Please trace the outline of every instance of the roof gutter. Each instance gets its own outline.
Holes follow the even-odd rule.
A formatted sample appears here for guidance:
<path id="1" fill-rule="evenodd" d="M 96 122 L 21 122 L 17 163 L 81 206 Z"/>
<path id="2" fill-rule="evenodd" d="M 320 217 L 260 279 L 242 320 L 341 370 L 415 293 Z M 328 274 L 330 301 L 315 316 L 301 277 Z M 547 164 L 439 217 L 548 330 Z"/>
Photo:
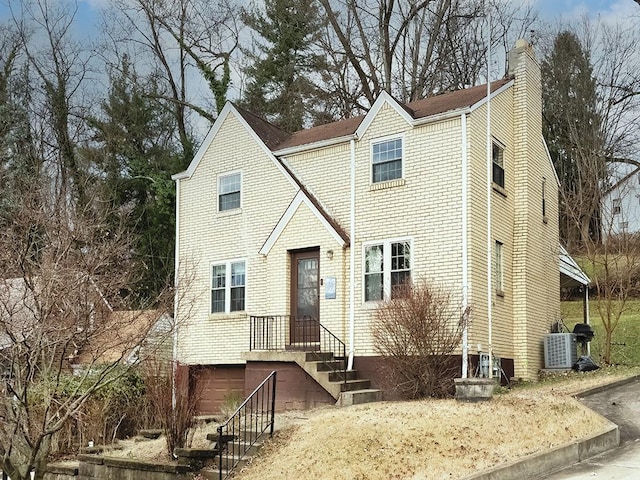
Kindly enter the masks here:
<path id="1" fill-rule="evenodd" d="M 457 108 L 459 109 L 452 110 L 431 116 L 423 117 L 416 119 L 412 122 L 412 126 L 418 126 L 426 124 L 433 123 L 441 121 L 460 117 L 460 115 L 468 113 L 471 111 L 470 107 Z"/>
<path id="2" fill-rule="evenodd" d="M 353 134 L 332 138 L 312 143 L 300 145 L 273 151 L 273 156 L 284 156 L 296 154 L 315 149 L 323 148 L 348 142 L 353 140 L 357 140 L 357 134 Z M 437 114 L 412 120 L 411 125 L 415 127 L 427 124 L 434 123 L 459 117 L 462 114 L 466 114 L 472 112 L 472 107 L 464 107 Z M 173 177 L 176 177 L 183 174 L 177 174 Z"/>
<path id="3" fill-rule="evenodd" d="M 355 134 L 332 138 L 312 143 L 300 145 L 273 151 L 273 155 L 278 156 L 283 156 L 295 154 L 305 151 L 322 148 L 348 142 L 356 138 Z"/>

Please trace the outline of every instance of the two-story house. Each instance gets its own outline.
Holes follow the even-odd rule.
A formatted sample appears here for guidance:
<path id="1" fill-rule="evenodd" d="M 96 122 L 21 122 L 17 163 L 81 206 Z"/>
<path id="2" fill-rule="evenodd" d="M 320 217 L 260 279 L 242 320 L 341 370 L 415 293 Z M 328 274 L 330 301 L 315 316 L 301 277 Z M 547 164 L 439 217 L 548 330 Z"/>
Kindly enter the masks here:
<path id="1" fill-rule="evenodd" d="M 533 379 L 543 364 L 543 336 L 560 316 L 559 287 L 558 184 L 541 132 L 541 72 L 530 45 L 522 39 L 510 53 L 508 77 L 490 84 L 490 100 L 484 85 L 403 104 L 383 92 L 365 115 L 289 134 L 230 103 L 224 107 L 187 170 L 174 176 L 177 190 L 177 360 L 189 365 L 203 393 L 200 411 L 213 411 L 231 390 L 250 391 L 273 367 L 279 371 L 279 400 L 281 409 L 335 402 L 336 394 L 324 387 L 295 355 L 298 345 L 320 345 L 326 337 L 343 342 L 349 366 L 379 387 L 381 357 L 372 338 L 371 324 L 377 306 L 392 295 L 393 287 L 410 279 L 422 279 L 451 293 L 457 303 L 472 308 L 466 343 L 471 362 L 490 350 L 500 361 L 501 376 Z"/>
<path id="2" fill-rule="evenodd" d="M 609 174 L 611 186 L 605 190 L 601 207 L 601 225 L 603 238 L 621 234 L 640 232 L 640 168 L 629 163 L 614 163 Z"/>

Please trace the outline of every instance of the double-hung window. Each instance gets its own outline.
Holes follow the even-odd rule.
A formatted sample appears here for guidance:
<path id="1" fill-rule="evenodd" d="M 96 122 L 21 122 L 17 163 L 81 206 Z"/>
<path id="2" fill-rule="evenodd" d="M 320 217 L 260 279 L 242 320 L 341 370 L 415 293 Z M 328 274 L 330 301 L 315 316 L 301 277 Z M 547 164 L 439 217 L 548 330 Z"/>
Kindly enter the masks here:
<path id="1" fill-rule="evenodd" d="M 500 145 L 494 141 L 492 149 L 492 162 L 493 166 L 492 179 L 494 184 L 502 188 L 506 187 L 505 186 L 504 156 L 504 148 Z"/>
<path id="2" fill-rule="evenodd" d="M 238 209 L 241 205 L 241 173 L 235 173 L 233 174 L 226 175 L 218 177 L 218 210 L 222 212 L 227 210 Z"/>
<path id="3" fill-rule="evenodd" d="M 402 288 L 411 282 L 411 242 L 407 240 L 388 240 L 364 245 L 364 301 L 379 301 L 400 296 Z"/>
<path id="4" fill-rule="evenodd" d="M 403 160 L 403 142 L 401 137 L 389 140 L 372 143 L 372 183 L 384 182 L 396 179 L 402 178 Z"/>
<path id="5" fill-rule="evenodd" d="M 246 267 L 245 261 L 239 260 L 212 264 L 211 299 L 211 313 L 228 313 L 238 311 L 244 311 L 245 305 Z"/>

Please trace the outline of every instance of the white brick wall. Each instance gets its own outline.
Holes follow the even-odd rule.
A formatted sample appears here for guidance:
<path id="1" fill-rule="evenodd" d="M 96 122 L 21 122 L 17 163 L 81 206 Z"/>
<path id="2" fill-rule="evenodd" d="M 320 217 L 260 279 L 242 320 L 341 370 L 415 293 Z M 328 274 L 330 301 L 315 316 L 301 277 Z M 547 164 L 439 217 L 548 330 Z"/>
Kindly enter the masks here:
<path id="1" fill-rule="evenodd" d="M 248 321 L 232 315 L 209 315 L 210 262 L 243 257 L 247 262 L 247 314 L 285 314 L 289 312 L 290 250 L 313 247 L 320 248 L 320 276 L 337 278 L 337 299 L 324 299 L 324 286 L 320 293 L 321 322 L 342 339 L 348 339 L 349 247 L 343 249 L 308 207 L 302 203 L 266 257 L 258 253 L 297 191 L 232 114 L 225 121 L 192 177 L 180 183 L 180 256 L 196 277 L 186 290 L 191 303 L 185 301 L 178 314 L 190 321 L 180 332 L 180 359 L 190 363 L 237 363 L 249 344 Z M 451 292 L 454 304 L 462 299 L 462 134 L 460 117 L 411 128 L 392 107 L 384 105 L 363 136 L 355 142 L 356 182 L 356 211 L 355 266 L 356 355 L 376 354 L 369 328 L 376 304 L 363 302 L 363 243 L 396 238 L 412 239 L 412 275 Z M 492 238 L 504 243 L 504 297 L 492 296 L 494 354 L 516 359 L 516 375 L 530 377 L 540 365 L 539 345 L 545 325 L 559 311 L 557 253 L 557 193 L 554 174 L 543 153 L 539 123 L 523 128 L 524 116 L 513 116 L 514 101 L 523 112 L 531 107 L 530 95 L 522 100 L 519 81 L 492 101 L 492 135 L 505 146 L 505 196 L 492 191 Z M 469 298 L 473 310 L 470 331 L 471 354 L 478 343 L 487 346 L 486 111 L 482 106 L 467 117 L 469 167 Z M 345 231 L 350 229 L 350 147 L 348 143 L 287 156 L 286 162 Z M 388 188 L 371 188 L 371 141 L 396 135 L 403 137 L 404 180 Z M 242 212 L 216 213 L 216 176 L 231 171 L 242 172 Z M 547 225 L 538 214 L 541 202 L 540 177 L 547 176 Z M 327 251 L 334 251 L 329 261 Z"/>

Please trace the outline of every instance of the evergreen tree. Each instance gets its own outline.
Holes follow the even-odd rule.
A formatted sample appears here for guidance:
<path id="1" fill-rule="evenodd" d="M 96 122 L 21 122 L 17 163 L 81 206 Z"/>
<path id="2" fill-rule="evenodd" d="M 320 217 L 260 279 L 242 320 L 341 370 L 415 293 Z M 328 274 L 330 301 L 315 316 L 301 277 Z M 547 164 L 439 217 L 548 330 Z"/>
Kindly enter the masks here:
<path id="1" fill-rule="evenodd" d="M 257 10 L 243 11 L 242 19 L 262 40 L 254 40 L 255 52 L 249 56 L 256 62 L 246 70 L 249 80 L 242 102 L 243 106 L 285 130 L 292 132 L 300 129 L 311 121 L 314 99 L 318 92 L 310 76 L 319 70 L 321 58 L 314 50 L 314 43 L 317 39 L 322 23 L 318 15 L 318 7 L 316 0 L 266 0 L 264 13 Z"/>
<path id="2" fill-rule="evenodd" d="M 99 178 L 115 224 L 124 218 L 135 235 L 134 246 L 138 272 L 138 283 L 132 289 L 144 300 L 152 299 L 172 280 L 175 230 L 175 194 L 171 174 L 184 169 L 185 162 L 177 146 L 175 120 L 170 111 L 154 100 L 155 85 L 151 82 L 144 85 L 138 78 L 128 60 L 123 58 L 121 72 L 112 76 L 108 98 L 101 104 L 102 118 L 91 118 L 90 123 L 94 130 L 94 140 L 100 147 L 88 149 L 85 153 L 100 170 Z"/>
<path id="3" fill-rule="evenodd" d="M 12 216 L 16 210 L 24 193 L 31 189 L 33 185 L 40 181 L 41 163 L 34 151 L 27 108 L 30 103 L 28 71 L 24 66 L 19 65 L 18 60 L 21 48 L 19 42 L 9 34 L 3 40 L 0 50 L 0 228 L 9 228 L 12 223 Z"/>
<path id="4" fill-rule="evenodd" d="M 596 83 L 589 57 L 575 34 L 565 30 L 556 36 L 553 49 L 548 57 L 542 63 L 543 95 L 543 133 L 561 183 L 560 214 L 560 234 L 563 241 L 571 247 L 580 247 L 587 241 L 593 240 L 598 241 L 600 236 L 600 205 L 603 183 L 606 178 L 606 162 L 601 118 L 598 112 L 598 101 Z"/>

